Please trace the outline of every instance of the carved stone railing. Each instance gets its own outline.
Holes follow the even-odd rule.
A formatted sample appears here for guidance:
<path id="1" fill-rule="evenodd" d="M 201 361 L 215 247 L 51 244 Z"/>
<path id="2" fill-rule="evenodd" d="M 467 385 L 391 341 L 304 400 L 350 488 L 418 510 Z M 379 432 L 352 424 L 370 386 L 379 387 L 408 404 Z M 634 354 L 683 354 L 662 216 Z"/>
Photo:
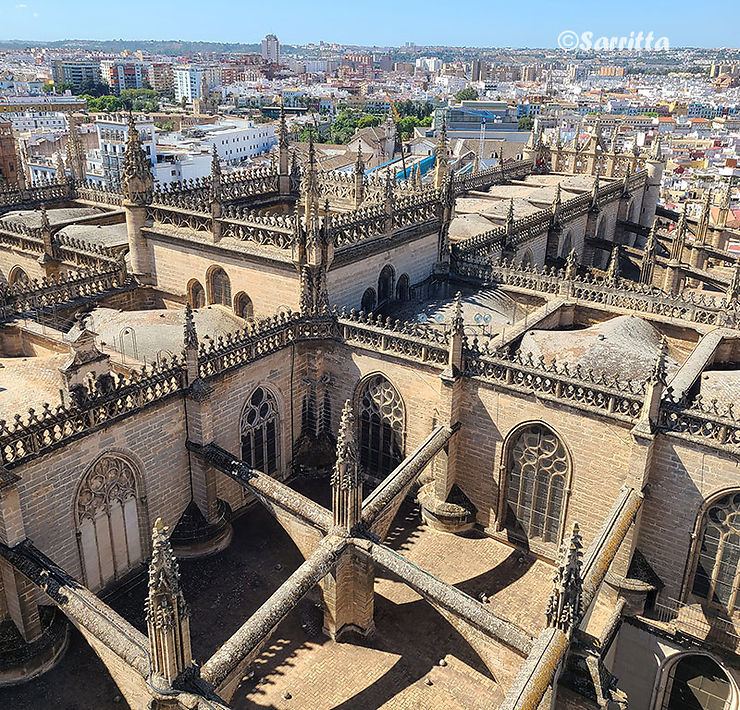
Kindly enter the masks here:
<path id="1" fill-rule="evenodd" d="M 567 363 L 545 362 L 543 357 L 536 362 L 531 354 L 524 355 L 517 353 L 510 358 L 465 351 L 463 371 L 465 375 L 505 388 L 532 393 L 539 397 L 545 397 L 579 408 L 614 417 L 627 422 L 636 422 L 642 408 L 646 386 L 645 382 L 621 380 L 618 376 L 608 377 L 604 374 L 596 374 L 579 366 L 569 367 Z"/>
<path id="2" fill-rule="evenodd" d="M 244 220 L 220 219 L 222 237 L 231 237 L 243 241 L 249 241 L 263 246 L 267 246 L 285 250 L 291 249 L 293 242 L 293 236 L 294 232 L 292 226 L 287 228 L 280 223 L 284 218 L 277 217 L 273 218 L 267 217 L 261 217 L 253 221 L 249 219 Z"/>
<path id="3" fill-rule="evenodd" d="M 466 175 L 458 175 L 453 178 L 453 192 L 458 194 L 472 190 L 481 190 L 499 184 L 503 184 L 512 180 L 520 180 L 533 173 L 535 166 L 534 159 L 524 159 L 499 165 Z"/>
<path id="4" fill-rule="evenodd" d="M 382 204 L 370 204 L 344 214 L 332 215 L 328 229 L 328 235 L 337 248 L 354 244 L 360 241 L 385 233 L 386 229 L 388 216 Z"/>
<path id="5" fill-rule="evenodd" d="M 212 224 L 211 214 L 204 211 L 196 211 L 180 207 L 165 206 L 158 204 L 147 206 L 146 210 L 147 218 L 152 220 L 157 224 L 189 229 L 201 232 L 207 232 L 211 230 Z"/>
<path id="6" fill-rule="evenodd" d="M 44 278 L 39 281 L 35 279 L 25 285 L 0 286 L 0 320 L 6 320 L 15 316 L 39 311 L 44 309 L 64 307 L 81 298 L 91 298 L 121 287 L 126 283 L 126 270 L 122 261 L 108 269 L 92 272 L 84 271 L 59 277 L 58 279 Z"/>
<path id="7" fill-rule="evenodd" d="M 119 264 L 120 258 L 113 249 L 105 246 L 92 243 L 59 232 L 53 239 L 55 256 L 65 262 L 88 268 L 103 269 Z"/>
<path id="8" fill-rule="evenodd" d="M 716 401 L 704 403 L 699 395 L 692 403 L 676 402 L 669 394 L 661 403 L 660 424 L 661 430 L 704 444 L 736 452 L 740 449 L 740 421 L 736 417 L 732 403 L 723 408 L 718 407 Z"/>
<path id="9" fill-rule="evenodd" d="M 565 278 L 565 271 L 552 268 L 508 263 L 494 264 L 484 257 L 467 255 L 453 261 L 455 274 L 485 283 L 516 287 L 542 293 L 562 293 L 575 299 L 643 313 L 679 319 L 701 324 L 740 329 L 740 304 L 733 303 L 704 294 L 686 291 L 675 296 L 666 293 L 657 288 L 620 278 L 614 284 L 595 274 L 580 275 L 570 281 Z"/>
<path id="10" fill-rule="evenodd" d="M 339 316 L 338 321 L 342 338 L 346 342 L 378 352 L 388 353 L 443 368 L 447 364 L 449 347 L 446 333 L 424 324 L 403 322 L 352 310 L 348 313 L 344 310 Z"/>
<path id="11" fill-rule="evenodd" d="M 99 269 L 105 269 L 119 262 L 114 250 L 71 237 L 63 233 L 58 233 L 52 237 L 52 257 L 68 264 L 80 267 Z M 45 252 L 44 237 L 41 227 L 31 227 L 23 223 L 0 219 L 0 245 L 4 245 L 26 253 L 36 258 Z"/>
<path id="12" fill-rule="evenodd" d="M 0 209 L 6 210 L 27 205 L 66 200 L 70 198 L 70 185 L 51 180 L 45 176 L 23 190 L 13 187 L 0 190 Z"/>
<path id="13" fill-rule="evenodd" d="M 264 320 L 248 323 L 245 328 L 218 338 L 207 343 L 201 343 L 198 359 L 199 377 L 206 378 L 253 361 L 279 350 L 297 340 L 297 324 L 302 317 L 298 314 L 288 312 Z"/>
<path id="14" fill-rule="evenodd" d="M 553 220 L 552 209 L 543 209 L 514 221 L 511 235 L 507 236 L 505 226 L 496 227 L 483 233 L 457 243 L 452 246 L 453 257 L 465 257 L 472 253 L 489 253 L 501 248 L 505 241 L 514 246 L 525 243 L 548 230 Z M 592 199 L 590 193 L 584 193 L 562 203 L 558 220 L 563 224 L 585 215 L 591 207 Z M 600 187 L 597 198 L 597 205 L 601 207 L 621 197 L 624 187 L 622 181 L 614 181 Z M 628 178 L 628 190 L 632 191 L 644 186 L 646 179 L 646 172 L 642 171 Z"/>
<path id="15" fill-rule="evenodd" d="M 221 179 L 222 199 L 225 204 L 260 195 L 277 194 L 279 190 L 279 174 L 276 166 L 271 165 L 225 174 Z"/>
<path id="16" fill-rule="evenodd" d="M 175 393 L 182 391 L 185 385 L 185 372 L 181 359 L 146 366 L 141 372 L 134 372 L 129 377 L 102 375 L 85 386 L 80 385 L 72 394 L 73 403 L 68 406 L 59 405 L 52 409 L 47 402 L 39 413 L 31 408 L 25 418 L 16 414 L 13 422 L 0 421 L 0 460 L 4 466 L 12 466 L 111 423 L 145 407 L 160 401 Z"/>
<path id="17" fill-rule="evenodd" d="M 123 197 L 122 193 L 106 189 L 102 184 L 86 181 L 85 183 L 79 184 L 74 189 L 76 198 L 82 200 L 115 206 L 121 206 L 123 203 Z"/>

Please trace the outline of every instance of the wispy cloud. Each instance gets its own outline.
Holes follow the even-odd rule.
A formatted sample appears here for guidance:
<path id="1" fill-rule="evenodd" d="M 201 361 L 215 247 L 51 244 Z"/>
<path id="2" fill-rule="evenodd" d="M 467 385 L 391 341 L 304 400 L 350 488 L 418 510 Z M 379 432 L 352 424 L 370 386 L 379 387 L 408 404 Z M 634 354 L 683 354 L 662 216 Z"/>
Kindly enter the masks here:
<path id="1" fill-rule="evenodd" d="M 15 7 L 17 9 L 23 9 L 27 8 L 27 5 L 23 3 L 19 4 L 16 4 Z"/>

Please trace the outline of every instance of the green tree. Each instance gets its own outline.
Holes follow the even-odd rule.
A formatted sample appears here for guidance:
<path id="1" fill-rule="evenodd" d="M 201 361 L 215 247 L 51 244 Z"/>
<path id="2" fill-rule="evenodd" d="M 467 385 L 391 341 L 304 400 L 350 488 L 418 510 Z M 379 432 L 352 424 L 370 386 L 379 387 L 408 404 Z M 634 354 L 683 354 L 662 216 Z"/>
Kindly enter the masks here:
<path id="1" fill-rule="evenodd" d="M 459 91 L 455 94 L 455 98 L 458 103 L 467 100 L 477 100 L 479 97 L 478 91 L 471 87 L 469 87 Z"/>
<path id="2" fill-rule="evenodd" d="M 531 130 L 534 124 L 534 120 L 528 116 L 524 116 L 518 119 L 518 130 Z"/>
<path id="3" fill-rule="evenodd" d="M 356 128 L 360 129 L 368 127 L 372 127 L 380 125 L 381 121 L 381 117 L 369 114 L 365 114 L 358 119 Z"/>
<path id="4" fill-rule="evenodd" d="M 309 142 L 311 135 L 313 138 L 314 142 L 321 142 L 321 137 L 317 127 L 309 125 L 302 128 L 299 135 L 299 142 Z"/>
<path id="5" fill-rule="evenodd" d="M 100 97 L 108 94 L 110 90 L 109 86 L 101 82 L 88 79 L 82 82 L 78 90 L 72 93 L 92 95 L 94 97 Z"/>
<path id="6" fill-rule="evenodd" d="M 68 90 L 72 91 L 74 88 L 73 84 L 66 82 L 55 83 L 51 82 L 53 83 L 45 84 L 42 88 L 43 92 L 49 94 L 51 93 L 59 95 L 63 94 L 64 92 Z"/>

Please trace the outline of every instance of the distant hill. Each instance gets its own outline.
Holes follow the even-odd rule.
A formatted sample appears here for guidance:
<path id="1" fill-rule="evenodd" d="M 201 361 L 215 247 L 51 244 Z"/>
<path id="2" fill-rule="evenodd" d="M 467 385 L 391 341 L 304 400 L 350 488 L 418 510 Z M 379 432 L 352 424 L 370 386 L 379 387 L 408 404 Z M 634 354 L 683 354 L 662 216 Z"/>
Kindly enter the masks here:
<path id="1" fill-rule="evenodd" d="M 8 50 L 35 47 L 44 47 L 54 49 L 73 49 L 90 50 L 113 53 L 142 50 L 149 53 L 156 54 L 174 56 L 199 53 L 238 53 L 259 52 L 261 48 L 261 43 L 233 43 L 175 40 L 81 40 L 72 39 L 49 42 L 45 42 L 30 40 L 0 40 L 0 50 Z M 295 48 L 290 45 L 280 45 L 287 53 Z"/>

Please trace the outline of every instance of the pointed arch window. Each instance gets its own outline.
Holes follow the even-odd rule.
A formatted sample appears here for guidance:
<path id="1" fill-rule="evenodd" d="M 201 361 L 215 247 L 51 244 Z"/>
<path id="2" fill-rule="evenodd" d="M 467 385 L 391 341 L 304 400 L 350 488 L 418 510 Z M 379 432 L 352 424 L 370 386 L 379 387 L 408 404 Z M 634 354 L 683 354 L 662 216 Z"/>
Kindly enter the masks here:
<path id="1" fill-rule="evenodd" d="M 277 406 L 273 396 L 265 387 L 257 387 L 244 405 L 241 420 L 241 438 L 242 460 L 255 469 L 271 475 L 278 473 L 280 469 L 279 418 Z"/>
<path id="2" fill-rule="evenodd" d="M 136 473 L 132 464 L 125 458 L 112 454 L 104 454 L 88 470 L 81 481 L 75 501 L 75 513 L 82 565 L 86 584 L 93 591 L 100 589 L 130 570 L 143 559 L 137 502 Z"/>
<path id="3" fill-rule="evenodd" d="M 403 402 L 399 394 L 386 378 L 379 374 L 371 377 L 364 383 L 359 393 L 358 408 L 360 462 L 364 472 L 375 478 L 384 478 L 403 461 L 405 409 Z"/>
<path id="4" fill-rule="evenodd" d="M 704 513 L 699 540 L 692 586 L 692 594 L 724 607 L 732 611 L 740 611 L 740 599 L 738 593 L 740 579 L 740 490 L 725 495 L 711 503 Z"/>
<path id="5" fill-rule="evenodd" d="M 229 277 L 223 269 L 216 267 L 211 271 L 210 278 L 211 303 L 223 305 L 228 307 L 232 306 L 231 287 Z"/>
<path id="6" fill-rule="evenodd" d="M 505 501 L 507 506 L 506 523 L 512 535 L 526 541 L 536 541 L 558 545 L 560 538 L 564 502 L 569 466 L 568 456 L 561 440 L 550 428 L 538 423 L 533 423 L 522 428 L 514 435 L 508 445 L 506 455 L 506 474 Z"/>

